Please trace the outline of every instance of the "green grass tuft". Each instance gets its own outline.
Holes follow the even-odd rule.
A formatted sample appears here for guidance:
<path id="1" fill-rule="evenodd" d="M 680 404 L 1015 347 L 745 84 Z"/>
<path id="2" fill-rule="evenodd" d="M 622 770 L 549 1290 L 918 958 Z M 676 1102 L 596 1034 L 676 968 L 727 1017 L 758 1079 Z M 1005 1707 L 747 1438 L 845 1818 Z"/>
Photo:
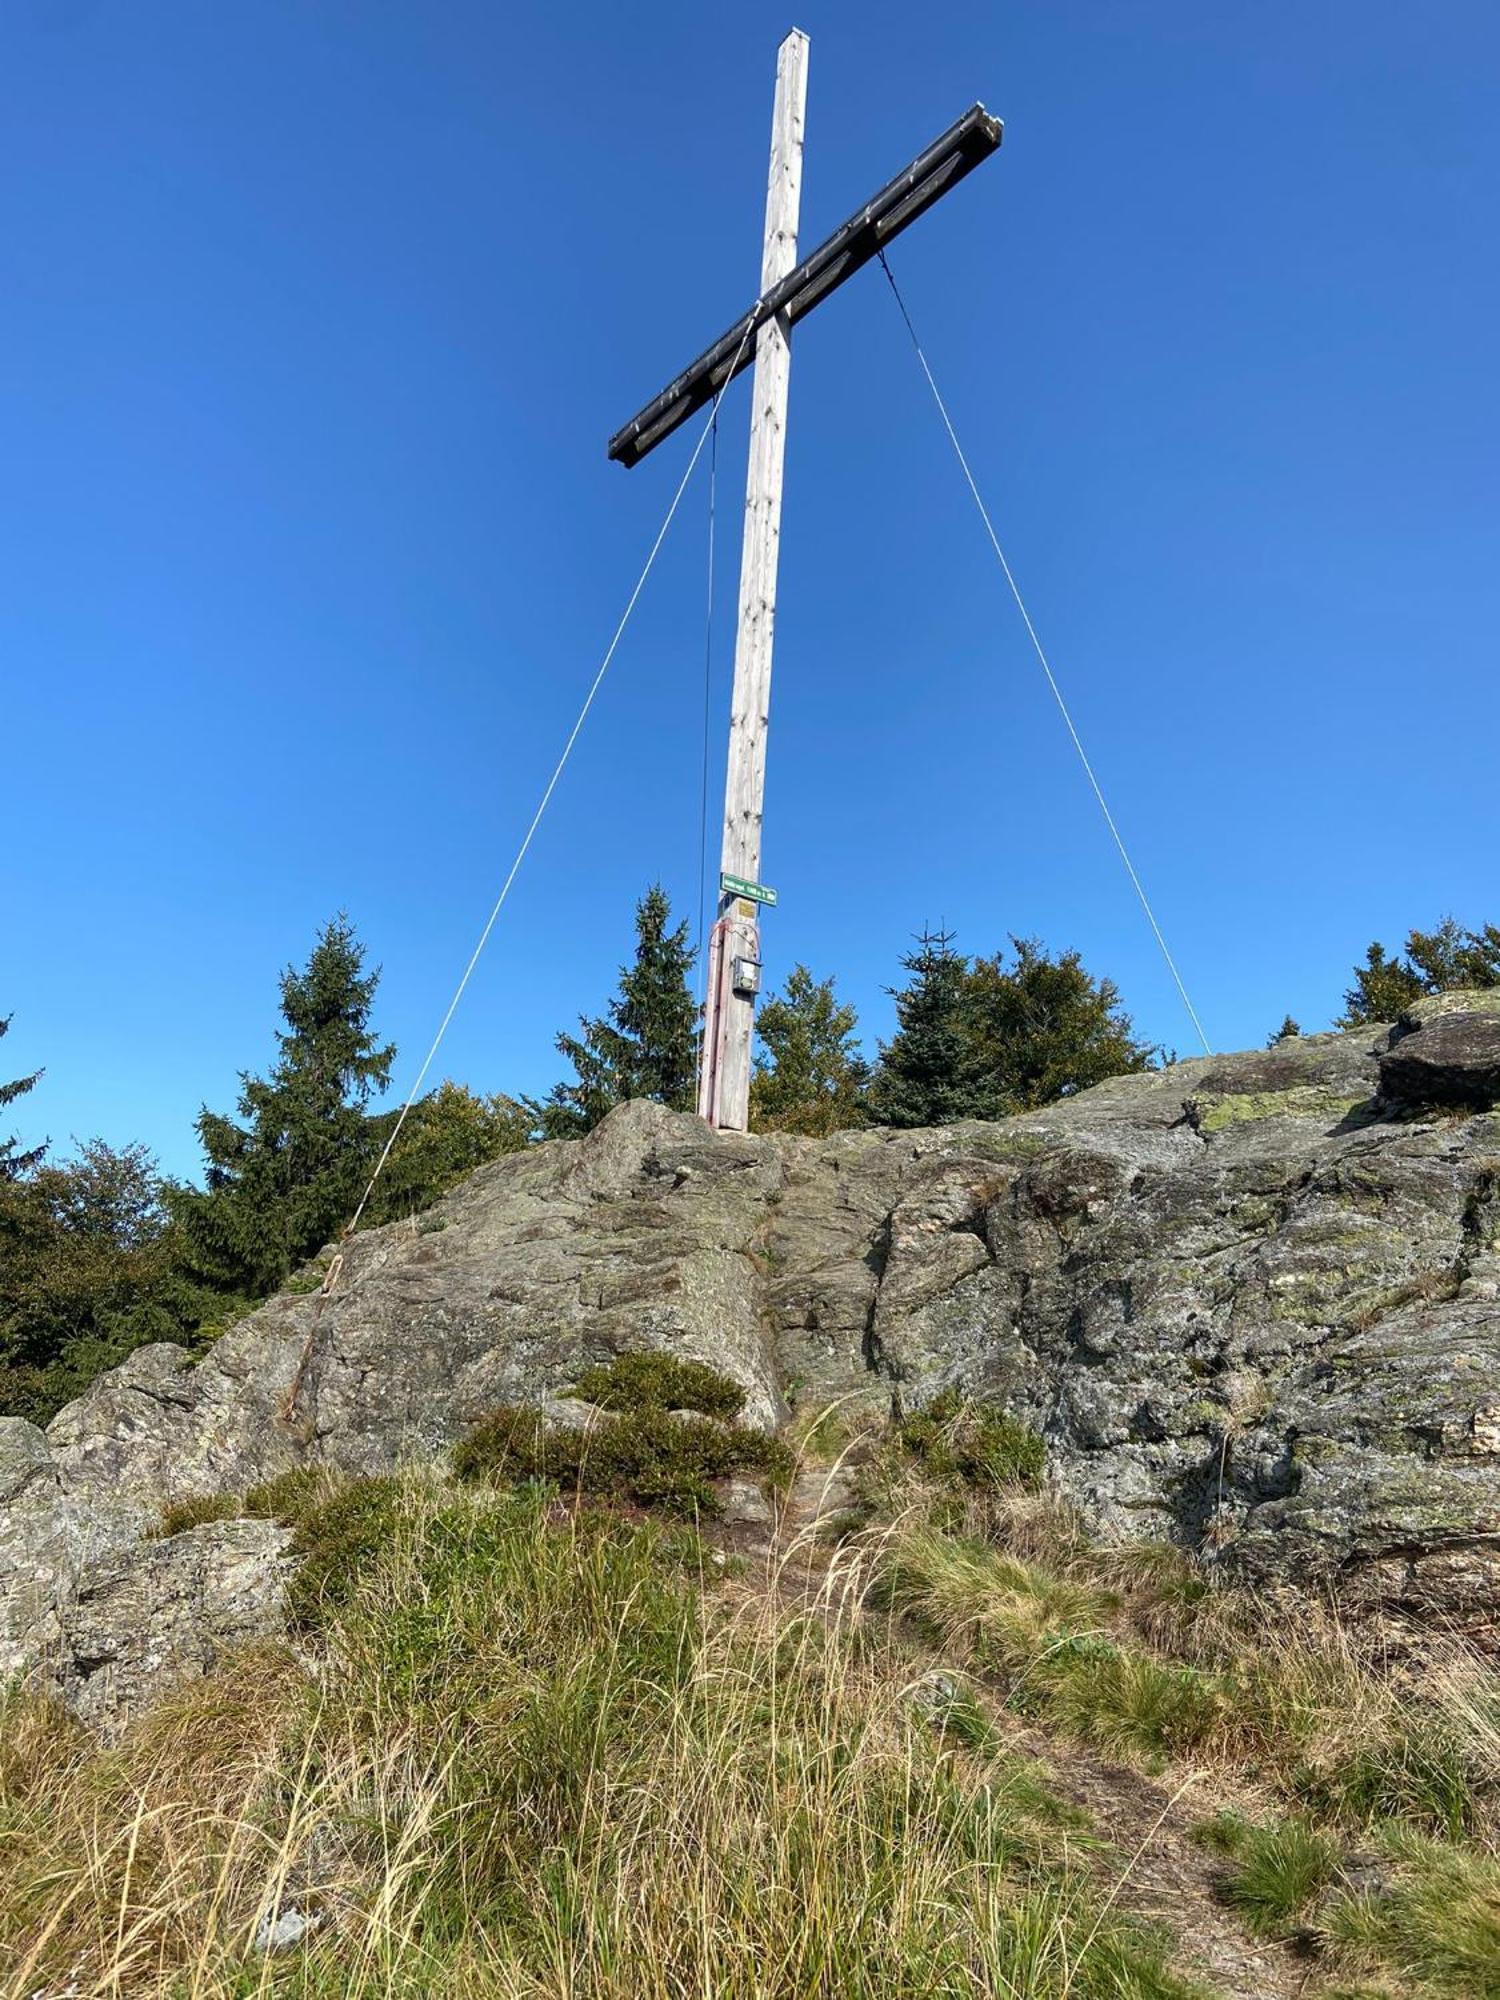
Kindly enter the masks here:
<path id="1" fill-rule="evenodd" d="M 238 1496 L 231 1493 L 214 1493 L 189 1496 L 166 1503 L 162 1509 L 158 1523 L 150 1533 L 147 1539 L 167 1539 L 203 1524 L 240 1517 L 243 1511 Z"/>
<path id="2" fill-rule="evenodd" d="M 1320 1914 L 1320 1930 L 1329 1943 L 1363 1969 L 1394 1975 L 1407 1989 L 1419 1982 L 1423 1991 L 1463 2000 L 1500 2000 L 1500 1865 L 1492 1854 L 1463 1850 L 1406 1829 L 1386 1828 L 1376 1835 L 1377 1844 L 1392 1873 L 1379 1890 L 1351 1891 L 1334 1897 Z"/>
<path id="3" fill-rule="evenodd" d="M 997 1755 L 1003 1745 L 1001 1733 L 970 1687 L 962 1683 L 937 1686 L 927 1706 L 932 1722 L 943 1734 L 970 1751 L 983 1755 Z"/>
<path id="4" fill-rule="evenodd" d="M 1269 1826 L 1258 1826 L 1233 1813 L 1224 1812 L 1198 1830 L 1199 1837 L 1225 1855 L 1230 1865 L 1223 1884 L 1224 1899 L 1242 1912 L 1257 1936 L 1284 1936 L 1295 1930 L 1314 1902 L 1337 1879 L 1340 1855 L 1337 1841 L 1293 1817 Z"/>
<path id="5" fill-rule="evenodd" d="M 1360 1827 L 1395 1820 L 1455 1839 L 1475 1830 L 1483 1809 L 1470 1758 L 1437 1718 L 1407 1717 L 1403 1726 L 1357 1747 L 1331 1767 L 1308 1766 L 1294 1775 L 1293 1788 L 1309 1808 L 1321 1815 Z"/>
<path id="6" fill-rule="evenodd" d="M 241 1511 L 248 1517 L 275 1520 L 294 1529 L 315 1509 L 334 1497 L 346 1482 L 343 1474 L 328 1466 L 314 1465 L 293 1468 L 253 1487 L 246 1493 Z"/>
<path id="7" fill-rule="evenodd" d="M 1060 1726 L 1111 1755 L 1137 1758 L 1156 1768 L 1170 1758 L 1195 1752 L 1223 1734 L 1233 1709 L 1232 1691 L 1221 1678 L 1191 1666 L 1161 1660 L 1099 1637 L 1059 1637 L 1043 1651 L 1020 1688 L 1040 1690 L 1040 1707 Z"/>
<path id="8" fill-rule="evenodd" d="M 307 1515 L 329 1499 L 346 1483 L 344 1475 L 327 1466 L 297 1467 L 255 1486 L 242 1496 L 232 1492 L 193 1495 L 167 1503 L 147 1539 L 165 1539 L 208 1522 L 233 1519 L 271 1519 L 295 1528 Z"/>
<path id="9" fill-rule="evenodd" d="M 999 1410 L 961 1397 L 951 1388 L 899 1423 L 897 1433 L 901 1446 L 932 1478 L 982 1490 L 1012 1487 L 1036 1489 L 1044 1468 L 1043 1439 Z"/>
<path id="10" fill-rule="evenodd" d="M 287 1590 L 288 1612 L 294 1625 L 309 1629 L 324 1625 L 350 1602 L 368 1573 L 396 1541 L 410 1513 L 410 1492 L 397 1477 L 358 1480 L 303 1510 L 297 1518 L 290 1553 L 298 1563 Z"/>

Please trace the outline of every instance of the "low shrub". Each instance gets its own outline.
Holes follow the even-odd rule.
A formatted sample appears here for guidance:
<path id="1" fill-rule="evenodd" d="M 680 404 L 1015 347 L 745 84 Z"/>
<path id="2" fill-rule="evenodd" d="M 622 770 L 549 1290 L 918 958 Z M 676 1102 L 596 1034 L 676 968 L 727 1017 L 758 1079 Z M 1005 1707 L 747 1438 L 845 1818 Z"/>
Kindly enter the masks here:
<path id="1" fill-rule="evenodd" d="M 700 1361 L 682 1359 L 660 1351 L 638 1351 L 618 1356 L 608 1363 L 592 1366 L 580 1376 L 573 1393 L 595 1406 L 616 1412 L 691 1410 L 732 1423 L 743 1411 L 747 1393 L 737 1384 Z"/>
<path id="2" fill-rule="evenodd" d="M 324 1624 L 350 1601 L 361 1580 L 391 1546 L 411 1512 L 411 1494 L 398 1477 L 378 1477 L 351 1482 L 322 1501 L 307 1506 L 298 1516 L 289 1552 L 298 1562 L 288 1587 L 288 1610 L 293 1623 L 308 1629 Z"/>
<path id="3" fill-rule="evenodd" d="M 739 1473 L 758 1475 L 780 1485 L 790 1477 L 792 1456 L 780 1441 L 748 1427 L 674 1415 L 658 1407 L 643 1407 L 582 1429 L 549 1426 L 538 1410 L 503 1405 L 484 1419 L 453 1449 L 452 1463 L 460 1480 L 504 1485 L 529 1480 L 549 1481 L 568 1491 L 611 1497 L 682 1514 L 715 1514 L 720 1506 L 711 1481 Z"/>

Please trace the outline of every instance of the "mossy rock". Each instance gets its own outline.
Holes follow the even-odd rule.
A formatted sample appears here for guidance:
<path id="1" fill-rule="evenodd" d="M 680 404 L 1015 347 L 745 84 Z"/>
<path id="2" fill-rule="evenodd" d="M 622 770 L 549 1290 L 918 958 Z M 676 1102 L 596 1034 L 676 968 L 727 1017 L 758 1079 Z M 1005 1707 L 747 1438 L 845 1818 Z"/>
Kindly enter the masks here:
<path id="1" fill-rule="evenodd" d="M 1403 1010 L 1398 1026 L 1409 1031 L 1432 1021 L 1454 1015 L 1475 1014 L 1500 1017 L 1500 987 L 1483 989 L 1475 988 L 1456 989 L 1417 1000 Z"/>
<path id="2" fill-rule="evenodd" d="M 1234 1093 L 1201 1092 L 1187 1100 L 1186 1109 L 1195 1129 L 1208 1136 L 1236 1126 L 1282 1117 L 1314 1118 L 1329 1125 L 1339 1124 L 1357 1112 L 1371 1109 L 1372 1101 L 1368 1095 L 1345 1096 L 1315 1083 L 1281 1090 Z"/>

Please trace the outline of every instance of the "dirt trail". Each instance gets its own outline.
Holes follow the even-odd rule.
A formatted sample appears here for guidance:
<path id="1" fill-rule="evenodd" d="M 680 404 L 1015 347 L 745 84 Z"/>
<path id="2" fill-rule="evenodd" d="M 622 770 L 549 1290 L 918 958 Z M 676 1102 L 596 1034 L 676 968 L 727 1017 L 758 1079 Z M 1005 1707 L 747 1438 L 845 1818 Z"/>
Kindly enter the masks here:
<path id="1" fill-rule="evenodd" d="M 1313 1966 L 1288 1945 L 1255 1939 L 1215 1894 L 1217 1858 L 1192 1838 L 1192 1829 L 1226 1802 L 1222 1774 L 1176 1774 L 1160 1781 L 1023 1722 L 1004 1709 L 997 1692 L 992 1717 L 1010 1747 L 1039 1766 L 1057 1797 L 1088 1814 L 1091 1835 L 1106 1844 L 1091 1856 L 1115 1907 L 1161 1924 L 1176 1941 L 1171 1960 L 1178 1973 L 1207 1987 L 1224 2000 L 1298 2000 L 1319 1990 Z M 727 1550 L 745 1559 L 747 1584 L 757 1592 L 774 1594 L 786 1608 L 824 1604 L 831 1552 L 816 1534 L 822 1496 L 816 1480 L 799 1480 L 778 1523 L 729 1526 L 719 1536 Z M 946 1667 L 940 1656 L 914 1645 L 913 1654 L 936 1673 Z"/>
<path id="2" fill-rule="evenodd" d="M 1191 1828 L 1223 1803 L 1222 1783 L 1216 1774 L 1164 1783 L 1031 1729 L 1016 1732 L 1010 1740 L 1044 1769 L 1058 1797 L 1085 1810 L 1113 1852 L 1101 1858 L 1100 1875 L 1119 1885 L 1118 1906 L 1163 1924 L 1180 1941 L 1173 1960 L 1180 1971 L 1204 1980 L 1230 2000 L 1288 2000 L 1309 1991 L 1313 1968 L 1285 1945 L 1254 1939 L 1214 1894 L 1218 1862 L 1191 1835 Z"/>

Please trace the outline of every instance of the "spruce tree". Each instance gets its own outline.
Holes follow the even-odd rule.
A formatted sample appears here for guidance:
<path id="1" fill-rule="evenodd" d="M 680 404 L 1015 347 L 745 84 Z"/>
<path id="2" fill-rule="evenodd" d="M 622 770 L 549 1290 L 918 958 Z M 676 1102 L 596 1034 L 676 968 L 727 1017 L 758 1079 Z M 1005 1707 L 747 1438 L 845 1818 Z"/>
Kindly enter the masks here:
<path id="1" fill-rule="evenodd" d="M 964 1026 L 967 960 L 953 948 L 953 932 L 925 932 L 917 940 L 918 949 L 902 957 L 901 965 L 912 977 L 903 989 L 889 989 L 895 999 L 898 1029 L 890 1043 L 881 1045 L 879 1063 L 870 1092 L 871 1109 L 880 1123 L 903 1127 L 934 1125 L 983 1114 L 969 1064 Z"/>
<path id="2" fill-rule="evenodd" d="M 1425 989 L 1420 975 L 1398 955 L 1392 959 L 1378 942 L 1372 942 L 1368 948 L 1365 963 L 1354 968 L 1354 983 L 1344 994 L 1344 1012 L 1335 1025 L 1351 1029 L 1371 1022 L 1394 1021 Z"/>
<path id="3" fill-rule="evenodd" d="M 1451 917 L 1443 919 L 1433 932 L 1410 931 L 1405 945 L 1408 958 L 1429 995 L 1464 988 L 1490 989 L 1500 985 L 1500 927 L 1488 924 L 1479 932 L 1463 930 Z"/>
<path id="4" fill-rule="evenodd" d="M 15 1180 L 39 1164 L 46 1151 L 45 1144 L 22 1150 L 18 1139 L 14 1135 L 0 1139 L 0 1180 Z M 38 1071 L 9 1082 L 0 1082 L 0 1111 L 27 1094 L 39 1080 L 42 1072 Z M 11 1017 L 0 1018 L 0 1039 L 8 1032 Z"/>
<path id="5" fill-rule="evenodd" d="M 1089 974 L 1076 950 L 1050 955 L 1036 939 L 1010 938 L 1015 963 L 1006 965 L 1003 953 L 977 959 L 965 976 L 961 1025 L 966 1047 L 969 1115 L 997 1118 L 1036 1108 L 1074 1094 L 1108 1078 L 1149 1068 L 1155 1050 L 1136 1036 L 1113 980 Z"/>
<path id="6" fill-rule="evenodd" d="M 1335 1025 L 1345 1028 L 1395 1020 L 1419 998 L 1462 988 L 1490 989 L 1500 985 L 1500 927 L 1491 924 L 1478 931 L 1464 930 L 1451 918 L 1444 918 L 1432 932 L 1409 931 L 1404 956 L 1390 956 L 1377 941 L 1369 946 L 1364 964 L 1354 969 L 1354 983 L 1344 994 L 1345 1011 Z"/>
<path id="7" fill-rule="evenodd" d="M 759 1011 L 755 1028 L 765 1054 L 758 1053 L 750 1096 L 751 1123 L 755 1129 L 821 1136 L 865 1122 L 864 1096 L 871 1071 L 856 1045 L 857 1017 L 853 1007 L 836 1003 L 833 978 L 816 983 L 805 966 L 798 964 L 788 977 L 784 994 L 768 999 Z"/>
<path id="8" fill-rule="evenodd" d="M 278 1061 L 265 1079 L 242 1073 L 237 1121 L 204 1108 L 196 1125 L 207 1163 L 205 1190 L 186 1192 L 178 1201 L 190 1265 L 198 1275 L 228 1290 L 262 1293 L 273 1288 L 336 1233 L 358 1202 L 373 1160 L 373 1135 L 365 1107 L 388 1084 L 395 1046 L 378 1044 L 370 1031 L 370 1012 L 380 973 L 363 971 L 364 951 L 342 913 L 321 931 L 305 968 L 282 973 Z"/>
<path id="9" fill-rule="evenodd" d="M 672 926 L 669 900 L 659 884 L 649 889 L 635 910 L 636 951 L 633 963 L 621 968 L 619 994 L 608 1002 L 604 1017 L 580 1017 L 581 1036 L 558 1034 L 556 1047 L 573 1065 L 576 1080 L 558 1084 L 538 1112 L 546 1137 L 575 1137 L 592 1129 L 617 1103 L 645 1097 L 683 1111 L 694 1107 L 698 1012 L 687 982 L 697 955 L 687 942 L 687 921 Z"/>
<path id="10" fill-rule="evenodd" d="M 878 1121 L 899 1126 L 942 1124 L 965 1118 L 995 1119 L 1040 1106 L 1114 1076 L 1148 1068 L 1158 1052 L 1137 1037 L 1113 981 L 1088 973 L 1076 951 L 1051 956 L 1036 940 L 1012 938 L 1013 965 L 1000 953 L 971 962 L 953 949 L 952 933 L 925 933 L 902 964 L 914 977 L 896 996 L 898 1034 L 883 1050 L 868 1101 Z"/>
<path id="11" fill-rule="evenodd" d="M 1272 1048 L 1281 1042 L 1300 1037 L 1303 1031 L 1299 1024 L 1289 1013 L 1284 1016 L 1282 1024 L 1267 1040 L 1267 1047 Z"/>

